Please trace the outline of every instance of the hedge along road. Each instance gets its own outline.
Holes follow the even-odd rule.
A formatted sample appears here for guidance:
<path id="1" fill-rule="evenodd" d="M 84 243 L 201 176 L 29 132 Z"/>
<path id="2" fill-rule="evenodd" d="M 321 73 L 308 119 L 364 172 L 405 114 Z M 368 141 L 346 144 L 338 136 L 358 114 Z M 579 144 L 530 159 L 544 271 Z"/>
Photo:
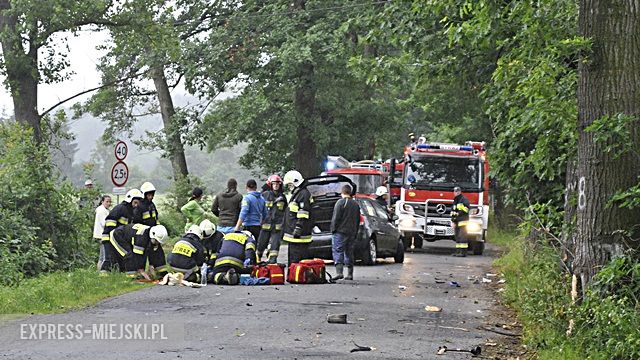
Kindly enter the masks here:
<path id="1" fill-rule="evenodd" d="M 64 314 L 32 316 L 3 323 L 0 329 L 0 355 L 10 358 L 47 359 L 57 358 L 74 359 L 98 358 L 103 359 L 148 359 L 183 358 L 250 359 L 341 358 L 367 358 L 422 359 L 435 357 L 439 346 L 467 349 L 484 344 L 486 339 L 500 336 L 477 328 L 491 324 L 491 312 L 498 310 L 492 295 L 493 289 L 481 280 L 490 269 L 493 251 L 490 245 L 483 256 L 452 257 L 453 242 L 426 243 L 425 248 L 406 255 L 404 264 L 395 264 L 392 259 L 378 260 L 377 266 L 355 266 L 355 281 L 324 285 L 220 286 L 212 285 L 199 289 L 180 287 L 156 286 L 105 300 L 92 307 Z M 332 324 L 327 322 L 327 314 L 347 314 L 348 324 Z M 355 347 L 354 342 L 360 346 L 373 347 L 373 351 L 349 353 Z M 441 307 L 441 312 L 427 312 L 425 306 Z M 453 353 L 445 355 L 466 358 L 472 354 Z M 476 283 L 468 277 L 477 277 L 480 281 Z M 457 282 L 461 287 L 451 286 L 451 281 Z"/>

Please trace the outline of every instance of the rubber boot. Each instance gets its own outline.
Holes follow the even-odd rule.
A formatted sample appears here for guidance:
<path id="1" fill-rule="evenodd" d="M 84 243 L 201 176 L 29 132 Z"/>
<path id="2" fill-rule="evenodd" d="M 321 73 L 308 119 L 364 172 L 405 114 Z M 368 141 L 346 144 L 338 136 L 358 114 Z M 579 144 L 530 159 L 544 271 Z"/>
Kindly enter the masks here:
<path id="1" fill-rule="evenodd" d="M 353 280 L 353 272 L 354 268 L 353 265 L 349 265 L 348 267 L 347 265 L 347 276 L 343 279 L 348 280 Z"/>
<path id="2" fill-rule="evenodd" d="M 333 280 L 339 280 L 344 278 L 343 272 L 344 268 L 344 265 L 342 264 L 336 264 L 336 276 L 333 277 Z"/>
<path id="3" fill-rule="evenodd" d="M 228 270 L 224 277 L 226 281 L 229 285 L 237 285 L 239 282 L 239 277 L 234 268 Z"/>

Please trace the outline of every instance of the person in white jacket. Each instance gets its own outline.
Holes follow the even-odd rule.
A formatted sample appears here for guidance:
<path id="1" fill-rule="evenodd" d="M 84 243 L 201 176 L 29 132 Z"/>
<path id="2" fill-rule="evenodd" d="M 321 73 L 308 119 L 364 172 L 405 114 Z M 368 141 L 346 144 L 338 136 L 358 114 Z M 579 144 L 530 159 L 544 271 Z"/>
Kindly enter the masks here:
<path id="1" fill-rule="evenodd" d="M 93 237 L 100 245 L 100 249 L 99 258 L 97 266 L 99 271 L 105 258 L 105 250 L 103 244 L 101 240 L 105 225 L 105 221 L 110 211 L 111 203 L 112 201 L 110 195 L 103 195 L 100 200 L 100 204 L 95 210 L 95 216 L 93 232 Z"/>

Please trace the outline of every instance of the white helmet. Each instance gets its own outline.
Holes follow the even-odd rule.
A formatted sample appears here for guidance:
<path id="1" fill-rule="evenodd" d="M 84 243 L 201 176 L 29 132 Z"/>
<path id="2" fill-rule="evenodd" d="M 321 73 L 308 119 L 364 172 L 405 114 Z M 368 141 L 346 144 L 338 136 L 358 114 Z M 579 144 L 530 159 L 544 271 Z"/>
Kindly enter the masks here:
<path id="1" fill-rule="evenodd" d="M 216 231 L 216 225 L 211 222 L 210 220 L 206 219 L 201 222 L 199 226 L 202 232 L 204 237 L 208 237 L 215 233 Z"/>
<path id="2" fill-rule="evenodd" d="M 191 225 L 187 231 L 187 234 L 190 234 L 189 233 L 197 235 L 201 240 L 202 238 L 202 233 L 203 233 L 199 225 L 194 224 L 192 225 Z"/>
<path id="3" fill-rule="evenodd" d="M 144 196 L 142 192 L 140 190 L 136 189 L 131 189 L 126 193 L 124 201 L 130 203 L 136 198 L 140 199 L 140 200 L 144 198 Z"/>
<path id="4" fill-rule="evenodd" d="M 162 225 L 157 225 L 150 228 L 149 236 L 154 239 L 161 244 L 162 244 L 168 235 L 167 229 Z"/>
<path id="5" fill-rule="evenodd" d="M 253 234 L 249 231 L 247 230 L 243 230 L 242 233 L 243 234 L 247 236 L 248 237 L 253 238 Z"/>
<path id="6" fill-rule="evenodd" d="M 378 196 L 382 196 L 386 194 L 387 194 L 387 188 L 384 186 L 379 186 L 376 190 L 375 195 Z"/>
<path id="7" fill-rule="evenodd" d="M 154 192 L 157 190 L 151 182 L 146 182 L 141 185 L 140 190 L 143 194 L 145 194 L 149 192 Z"/>
<path id="8" fill-rule="evenodd" d="M 299 172 L 295 170 L 291 170 L 285 174 L 283 182 L 284 185 L 292 184 L 296 187 L 298 187 L 304 180 L 304 179 L 300 173 L 301 172 Z"/>
<path id="9" fill-rule="evenodd" d="M 84 183 L 85 186 L 93 185 L 93 183 L 91 179 L 87 179 Z"/>

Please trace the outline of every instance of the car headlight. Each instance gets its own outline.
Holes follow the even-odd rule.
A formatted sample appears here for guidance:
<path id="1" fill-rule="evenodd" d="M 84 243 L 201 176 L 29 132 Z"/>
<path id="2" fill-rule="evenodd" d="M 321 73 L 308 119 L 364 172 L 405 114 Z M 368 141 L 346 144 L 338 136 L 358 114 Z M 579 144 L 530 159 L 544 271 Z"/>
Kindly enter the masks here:
<path id="1" fill-rule="evenodd" d="M 466 229 L 467 233 L 477 234 L 482 232 L 482 225 L 476 222 L 468 222 L 466 225 Z"/>

